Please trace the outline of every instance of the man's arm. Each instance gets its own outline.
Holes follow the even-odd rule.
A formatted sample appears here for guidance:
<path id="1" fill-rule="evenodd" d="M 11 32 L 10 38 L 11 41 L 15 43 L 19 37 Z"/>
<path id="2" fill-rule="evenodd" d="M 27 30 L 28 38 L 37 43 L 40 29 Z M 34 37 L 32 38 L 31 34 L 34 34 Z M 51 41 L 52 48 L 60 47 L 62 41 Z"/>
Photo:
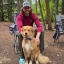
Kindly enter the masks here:
<path id="1" fill-rule="evenodd" d="M 22 15 L 20 13 L 17 17 L 17 23 L 19 32 L 21 33 L 21 29 L 23 25 L 22 20 Z"/>
<path id="2" fill-rule="evenodd" d="M 42 32 L 43 27 L 42 26 L 36 14 L 33 13 L 33 16 L 32 16 L 34 20 L 37 27 L 37 32 Z"/>
<path id="3" fill-rule="evenodd" d="M 37 33 L 36 37 L 37 47 L 40 43 L 40 39 L 39 38 L 41 34 L 42 30 L 42 25 L 41 25 L 39 20 L 36 14 L 35 13 L 33 17 L 35 22 L 35 23 L 37 27 Z"/>

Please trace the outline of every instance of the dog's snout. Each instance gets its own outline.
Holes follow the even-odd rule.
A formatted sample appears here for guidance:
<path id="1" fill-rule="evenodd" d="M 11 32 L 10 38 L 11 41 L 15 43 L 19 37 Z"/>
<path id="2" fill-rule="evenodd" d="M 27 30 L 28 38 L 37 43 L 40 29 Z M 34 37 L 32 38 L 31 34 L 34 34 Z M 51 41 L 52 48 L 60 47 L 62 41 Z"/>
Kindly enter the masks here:
<path id="1" fill-rule="evenodd" d="M 24 34 L 27 35 L 27 33 Z"/>

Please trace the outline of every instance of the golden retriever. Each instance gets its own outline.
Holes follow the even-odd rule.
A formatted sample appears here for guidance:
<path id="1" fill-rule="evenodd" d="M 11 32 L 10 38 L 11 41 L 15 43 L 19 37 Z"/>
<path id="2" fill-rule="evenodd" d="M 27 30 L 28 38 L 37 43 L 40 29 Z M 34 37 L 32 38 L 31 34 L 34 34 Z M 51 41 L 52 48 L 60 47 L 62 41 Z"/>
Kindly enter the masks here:
<path id="1" fill-rule="evenodd" d="M 21 33 L 23 37 L 22 46 L 25 58 L 25 62 L 26 60 L 25 64 L 28 64 L 28 57 L 30 57 L 30 59 L 29 64 L 32 64 L 32 61 L 35 60 L 36 64 L 42 63 L 40 64 L 45 64 L 51 61 L 50 60 L 48 57 L 42 55 L 40 52 L 39 45 L 38 47 L 34 37 L 34 28 L 31 26 L 23 26 L 22 28 L 22 32 Z"/>

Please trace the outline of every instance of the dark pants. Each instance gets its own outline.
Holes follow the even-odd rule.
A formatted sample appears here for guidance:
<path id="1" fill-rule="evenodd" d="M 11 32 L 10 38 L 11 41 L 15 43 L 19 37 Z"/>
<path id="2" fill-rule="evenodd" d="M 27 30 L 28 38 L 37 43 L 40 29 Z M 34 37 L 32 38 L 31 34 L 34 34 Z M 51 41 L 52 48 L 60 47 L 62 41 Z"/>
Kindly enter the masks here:
<path id="1" fill-rule="evenodd" d="M 42 53 L 44 49 L 44 33 L 43 30 L 40 36 L 40 53 Z M 22 35 L 19 35 L 19 44 L 20 54 L 21 58 L 24 58 L 24 54 L 22 48 L 22 43 L 21 43 L 23 38 Z M 33 37 L 36 37 L 37 31 L 35 29 L 35 36 Z"/>

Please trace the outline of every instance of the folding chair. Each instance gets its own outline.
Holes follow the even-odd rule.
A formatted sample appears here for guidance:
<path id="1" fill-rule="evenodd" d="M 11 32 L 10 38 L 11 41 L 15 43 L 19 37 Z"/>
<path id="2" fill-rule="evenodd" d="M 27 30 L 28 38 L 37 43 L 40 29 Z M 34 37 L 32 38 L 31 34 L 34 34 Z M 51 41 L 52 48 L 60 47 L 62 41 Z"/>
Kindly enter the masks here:
<path id="1" fill-rule="evenodd" d="M 59 39 L 60 35 L 63 35 L 64 33 L 64 15 L 56 15 L 56 31 L 53 37 L 54 38 L 54 42 L 56 42 L 57 38 L 59 43 Z"/>
<path id="2" fill-rule="evenodd" d="M 14 14 L 13 19 L 13 23 L 10 27 L 9 25 L 9 33 L 12 35 L 14 35 L 14 49 L 16 54 L 18 54 L 20 52 L 19 49 L 19 34 L 20 34 L 18 30 L 17 23 L 17 22 L 16 18 L 19 13 L 15 13 L 17 14 Z"/>

